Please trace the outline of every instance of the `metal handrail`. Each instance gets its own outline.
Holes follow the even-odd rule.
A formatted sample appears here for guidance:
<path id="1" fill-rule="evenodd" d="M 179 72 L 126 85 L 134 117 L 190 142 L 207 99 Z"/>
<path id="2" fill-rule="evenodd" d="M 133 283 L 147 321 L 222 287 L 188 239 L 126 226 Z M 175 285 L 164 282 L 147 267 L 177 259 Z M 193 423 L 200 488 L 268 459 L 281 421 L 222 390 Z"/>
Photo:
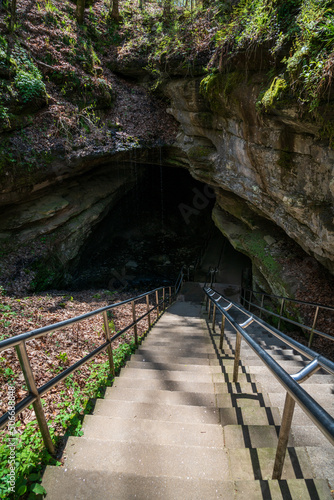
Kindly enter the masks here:
<path id="1" fill-rule="evenodd" d="M 287 297 L 268 294 L 264 292 L 259 292 L 246 288 L 242 288 L 240 294 L 241 298 L 241 302 L 244 306 L 247 303 L 249 311 L 251 307 L 255 307 L 261 314 L 263 312 L 279 319 L 278 328 L 280 328 L 281 320 L 289 323 L 309 332 L 309 339 L 308 346 L 311 347 L 315 333 L 316 334 L 323 337 L 331 341 L 334 341 L 334 337 L 331 335 L 316 329 L 316 326 L 320 310 L 326 310 L 334 313 L 334 307 L 325 305 L 318 303 L 309 302 Z M 283 315 L 284 309 L 286 302 L 290 302 L 299 305 L 307 306 L 315 308 L 312 324 L 312 326 L 309 326 L 289 318 Z M 264 307 L 264 298 L 267 298 L 281 301 L 279 314 L 269 310 Z M 252 297 L 257 295 L 261 295 L 261 300 L 260 305 L 252 301 Z M 247 300 L 247 291 L 250 297 Z"/>
<path id="2" fill-rule="evenodd" d="M 50 435 L 41 401 L 41 396 L 83 365 L 92 359 L 101 352 L 107 349 L 109 362 L 110 372 L 113 377 L 115 374 L 112 349 L 111 343 L 131 328 L 134 328 L 135 344 L 138 345 L 137 324 L 146 317 L 148 318 L 148 329 L 152 327 L 151 314 L 156 308 L 158 319 L 160 312 L 160 306 L 164 312 L 166 306 L 171 304 L 173 299 L 180 289 L 184 276 L 184 266 L 183 266 L 176 281 L 175 286 L 159 287 L 150 291 L 114 304 L 106 306 L 76 317 L 33 330 L 28 332 L 11 337 L 0 342 L 0 352 L 7 349 L 15 347 L 27 387 L 29 394 L 15 405 L 15 415 L 21 412 L 32 403 L 45 446 L 52 455 L 56 452 Z M 102 313 L 103 317 L 105 336 L 106 341 L 91 352 L 50 380 L 42 386 L 37 387 L 26 349 L 26 341 L 41 337 L 49 333 Z M 133 321 L 124 328 L 112 336 L 110 331 L 107 312 L 128 303 L 132 303 L 132 313 Z M 138 317 L 136 315 L 135 302 L 146 297 L 147 312 Z M 13 416 L 11 409 L 11 417 L 7 411 L 0 418 L 0 429 L 4 427 Z M 155 305 L 150 307 L 149 296 L 155 293 Z M 162 290 L 162 298 L 158 295 Z M 173 294 L 171 289 L 174 288 Z"/>
<path id="3" fill-rule="evenodd" d="M 329 306 L 319 303 L 314 302 L 304 301 L 298 299 L 290 298 L 273 294 L 269 294 L 264 292 L 254 290 L 249 288 L 244 288 L 244 287 L 241 289 L 247 292 L 251 292 L 252 294 L 261 295 L 268 297 L 268 298 L 283 299 L 299 304 L 307 305 L 316 307 L 318 306 L 323 309 L 327 309 L 333 311 L 334 313 L 334 308 L 333 306 Z"/>
<path id="4" fill-rule="evenodd" d="M 215 330 L 216 310 L 222 312 L 222 319 L 219 349 L 222 349 L 223 343 L 225 323 L 226 318 L 237 333 L 236 338 L 235 356 L 233 374 L 233 382 L 237 382 L 240 355 L 241 339 L 243 338 L 287 391 L 273 473 L 273 480 L 281 478 L 294 408 L 296 402 L 315 424 L 330 442 L 334 445 L 334 419 L 297 383 L 304 381 L 321 368 L 334 375 L 334 363 L 287 336 L 275 328 L 268 325 L 264 321 L 218 292 L 210 288 L 204 288 L 204 292 L 207 298 L 209 320 L 211 313 L 211 303 L 213 303 L 213 310 L 212 329 Z M 295 375 L 288 374 L 245 330 L 253 322 L 264 328 L 272 334 L 301 353 L 312 361 Z M 240 324 L 227 312 L 233 307 L 246 315 L 247 319 Z M 228 303 L 225 307 L 219 303 L 221 299 Z"/>

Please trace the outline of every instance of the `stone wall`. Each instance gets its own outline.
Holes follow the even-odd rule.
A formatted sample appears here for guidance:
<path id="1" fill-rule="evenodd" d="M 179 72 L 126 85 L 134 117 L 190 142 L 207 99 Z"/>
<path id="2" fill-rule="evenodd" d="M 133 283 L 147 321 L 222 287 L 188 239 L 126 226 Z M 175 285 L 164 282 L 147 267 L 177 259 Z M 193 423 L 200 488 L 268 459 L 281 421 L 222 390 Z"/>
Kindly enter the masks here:
<path id="1" fill-rule="evenodd" d="M 333 222 L 334 166 L 334 152 L 329 146 L 327 141 L 319 139 L 319 130 L 314 123 L 300 119 L 295 108 L 291 106 L 267 113 L 259 112 L 256 103 L 265 78 L 264 74 L 245 74 L 234 72 L 224 75 L 218 75 L 206 88 L 201 84 L 202 78 L 172 80 L 165 85 L 165 92 L 171 102 L 169 111 L 180 124 L 180 132 L 177 138 L 175 151 L 171 158 L 171 162 L 187 165 L 194 177 L 215 187 L 217 194 L 217 207 L 214 213 L 215 223 L 229 238 L 232 243 L 259 265 L 259 245 L 238 245 L 231 231 L 227 230 L 226 212 L 231 215 L 240 227 L 255 235 L 258 228 L 265 226 L 264 233 L 261 237 L 261 245 L 266 243 L 266 252 L 271 253 L 270 244 L 286 235 L 309 255 L 313 257 L 330 271 L 334 273 L 334 226 Z M 280 286 L 274 286 L 267 269 L 263 274 L 271 283 L 271 288 L 277 291 L 282 290 Z M 267 242 L 262 239 L 267 235 Z"/>

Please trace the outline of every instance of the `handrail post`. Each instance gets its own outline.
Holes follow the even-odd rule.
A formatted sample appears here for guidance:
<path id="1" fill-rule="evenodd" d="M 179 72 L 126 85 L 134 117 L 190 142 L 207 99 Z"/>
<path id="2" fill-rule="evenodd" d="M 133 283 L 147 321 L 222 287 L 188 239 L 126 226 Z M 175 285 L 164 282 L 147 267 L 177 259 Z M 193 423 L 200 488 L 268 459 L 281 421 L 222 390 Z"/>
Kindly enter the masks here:
<path id="1" fill-rule="evenodd" d="M 173 303 L 172 302 L 172 288 L 170 285 L 169 290 L 169 304 Z"/>
<path id="2" fill-rule="evenodd" d="M 146 295 L 147 312 L 148 314 L 148 329 L 152 328 L 151 327 L 151 320 L 149 311 L 150 309 L 149 299 L 149 295 Z"/>
<path id="3" fill-rule="evenodd" d="M 216 313 L 216 304 L 214 304 L 213 313 L 212 326 L 212 330 L 214 333 L 215 329 Z"/>
<path id="4" fill-rule="evenodd" d="M 249 312 L 251 308 L 252 294 L 253 293 L 251 289 L 250 291 L 249 298 L 248 308 Z"/>
<path id="5" fill-rule="evenodd" d="M 280 329 L 281 321 L 281 315 L 282 317 L 285 301 L 285 300 L 286 299 L 282 298 L 280 310 L 280 316 L 278 324 L 278 330 Z"/>
<path id="6" fill-rule="evenodd" d="M 41 432 L 44 444 L 47 449 L 51 455 L 55 455 L 55 449 L 51 437 L 45 416 L 40 397 L 35 381 L 32 369 L 30 363 L 28 355 L 26 349 L 25 340 L 16 346 L 16 350 L 17 354 L 28 390 L 31 393 L 37 398 L 33 403 L 33 407 L 35 412 L 39 428 Z"/>
<path id="7" fill-rule="evenodd" d="M 276 454 L 274 466 L 272 479 L 281 479 L 289 436 L 294 410 L 295 405 L 295 401 L 287 391 L 283 413 L 282 420 Z"/>
<path id="8" fill-rule="evenodd" d="M 109 344 L 107 348 L 109 363 L 110 368 L 110 372 L 113 377 L 115 376 L 115 371 L 113 358 L 113 354 L 112 347 L 110 341 L 110 331 L 107 313 L 107 311 L 103 311 L 103 313 L 104 327 L 106 340 L 110 343 Z"/>
<path id="9" fill-rule="evenodd" d="M 156 290 L 155 295 L 156 300 L 157 312 L 157 319 L 159 316 L 159 295 L 158 290 Z"/>
<path id="10" fill-rule="evenodd" d="M 244 308 L 245 307 L 246 301 L 246 290 L 243 286 L 242 290 L 242 294 L 241 299 L 242 299 L 241 302 L 241 306 L 242 304 Z"/>
<path id="11" fill-rule="evenodd" d="M 259 316 L 261 320 L 262 318 L 262 309 L 264 305 L 264 294 L 262 294 L 261 301 L 261 306 L 260 306 L 261 308 Z"/>
<path id="12" fill-rule="evenodd" d="M 137 324 L 136 316 L 135 305 L 135 301 L 133 301 L 131 302 L 132 306 L 132 310 L 133 322 L 135 323 L 134 326 L 134 327 L 135 345 L 138 346 L 138 341 Z"/>
<path id="13" fill-rule="evenodd" d="M 211 301 L 209 298 L 208 313 L 208 320 L 210 320 L 211 312 Z"/>
<path id="14" fill-rule="evenodd" d="M 223 346 L 224 335 L 225 325 L 225 318 L 224 314 L 222 314 L 221 331 L 220 340 L 219 349 L 222 350 Z"/>
<path id="15" fill-rule="evenodd" d="M 313 340 L 314 334 L 314 330 L 316 326 L 317 318 L 318 318 L 319 306 L 317 306 L 316 309 L 313 322 L 312 328 L 310 334 L 308 345 L 309 349 L 311 347 Z"/>
<path id="16" fill-rule="evenodd" d="M 163 312 L 165 309 L 165 287 L 163 287 L 163 300 L 162 298 L 163 302 Z"/>
<path id="17" fill-rule="evenodd" d="M 233 382 L 236 383 L 238 382 L 238 372 L 240 356 L 241 342 L 241 334 L 238 330 L 236 336 L 235 355 L 234 361 L 233 376 Z"/>

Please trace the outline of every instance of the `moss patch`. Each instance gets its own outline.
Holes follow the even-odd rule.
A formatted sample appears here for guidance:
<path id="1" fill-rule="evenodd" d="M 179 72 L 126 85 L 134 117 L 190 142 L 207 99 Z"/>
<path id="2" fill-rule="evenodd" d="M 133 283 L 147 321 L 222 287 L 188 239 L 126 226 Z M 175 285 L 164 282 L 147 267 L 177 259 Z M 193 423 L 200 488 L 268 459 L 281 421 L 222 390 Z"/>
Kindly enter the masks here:
<path id="1" fill-rule="evenodd" d="M 225 107 L 227 98 L 228 98 L 239 84 L 243 81 L 245 77 L 243 73 L 236 71 L 224 74 L 218 73 L 210 74 L 201 80 L 200 85 L 200 92 L 209 102 L 210 106 L 213 111 L 218 113 L 221 109 Z"/>

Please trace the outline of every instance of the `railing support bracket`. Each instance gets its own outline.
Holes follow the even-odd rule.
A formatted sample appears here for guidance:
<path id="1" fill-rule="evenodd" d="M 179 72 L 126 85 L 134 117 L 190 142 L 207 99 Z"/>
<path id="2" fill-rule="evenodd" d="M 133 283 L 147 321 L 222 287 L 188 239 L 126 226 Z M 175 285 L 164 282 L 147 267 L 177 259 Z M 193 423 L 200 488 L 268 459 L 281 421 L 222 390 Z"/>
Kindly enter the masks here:
<path id="1" fill-rule="evenodd" d="M 295 404 L 295 400 L 291 397 L 288 391 L 286 395 L 285 403 L 279 437 L 276 454 L 273 473 L 272 479 L 281 479 L 285 458 L 289 435 L 291 427 Z"/>
<path id="2" fill-rule="evenodd" d="M 39 428 L 41 432 L 44 444 L 47 449 L 51 455 L 55 455 L 55 449 L 51 437 L 38 391 L 36 385 L 34 377 L 27 352 L 25 343 L 24 341 L 16 346 L 16 350 L 21 367 L 27 387 L 28 391 L 35 396 L 36 396 L 36 400 L 33 402 L 33 406 L 37 420 Z"/>

